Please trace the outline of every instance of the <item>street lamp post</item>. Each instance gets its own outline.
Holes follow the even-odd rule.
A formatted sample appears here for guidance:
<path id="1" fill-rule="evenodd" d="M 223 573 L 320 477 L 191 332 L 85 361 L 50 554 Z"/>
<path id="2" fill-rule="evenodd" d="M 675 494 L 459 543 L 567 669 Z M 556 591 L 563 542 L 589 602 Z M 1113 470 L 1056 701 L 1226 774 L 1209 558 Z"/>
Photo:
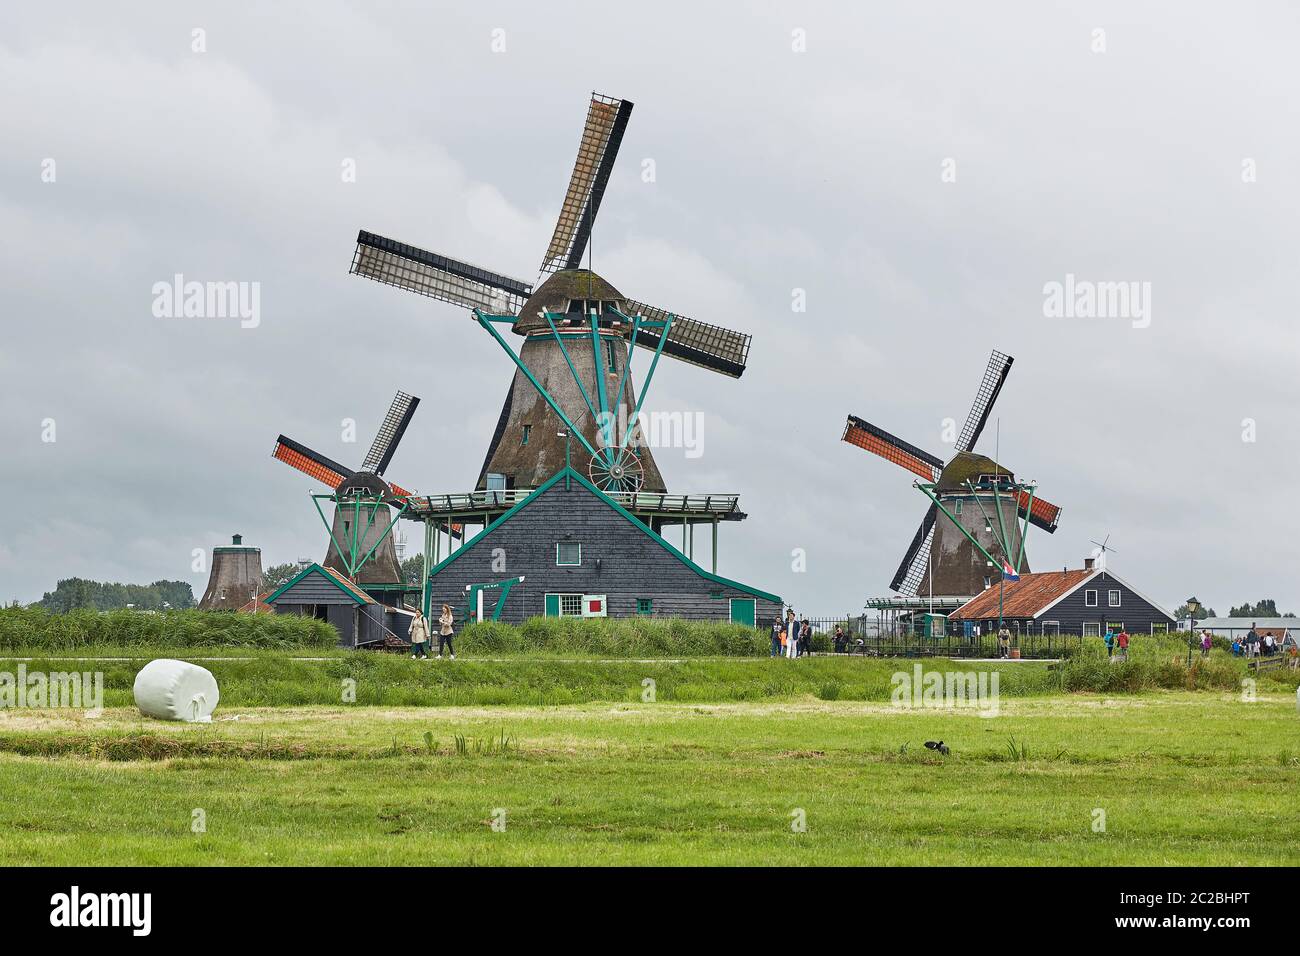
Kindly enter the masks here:
<path id="1" fill-rule="evenodd" d="M 1200 607 L 1199 601 L 1195 597 L 1187 599 L 1189 619 L 1188 656 L 1187 664 L 1189 671 L 1192 666 L 1193 650 L 1194 628 L 1195 614 Z"/>

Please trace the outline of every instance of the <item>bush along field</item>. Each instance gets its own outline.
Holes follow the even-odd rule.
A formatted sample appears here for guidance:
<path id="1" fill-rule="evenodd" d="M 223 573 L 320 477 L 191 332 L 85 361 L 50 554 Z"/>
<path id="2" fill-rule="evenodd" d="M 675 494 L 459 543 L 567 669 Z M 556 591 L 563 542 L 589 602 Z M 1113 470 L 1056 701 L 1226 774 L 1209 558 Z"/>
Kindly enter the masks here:
<path id="1" fill-rule="evenodd" d="M 11 607 L 0 609 L 0 652 L 92 652 L 106 648 L 115 649 L 133 648 L 145 651 L 160 649 L 228 648 L 290 650 L 335 648 L 339 639 L 336 629 L 325 622 L 288 615 L 259 615 L 189 610 L 149 613 L 126 610 L 105 611 L 77 610 L 58 614 L 38 607 Z"/>

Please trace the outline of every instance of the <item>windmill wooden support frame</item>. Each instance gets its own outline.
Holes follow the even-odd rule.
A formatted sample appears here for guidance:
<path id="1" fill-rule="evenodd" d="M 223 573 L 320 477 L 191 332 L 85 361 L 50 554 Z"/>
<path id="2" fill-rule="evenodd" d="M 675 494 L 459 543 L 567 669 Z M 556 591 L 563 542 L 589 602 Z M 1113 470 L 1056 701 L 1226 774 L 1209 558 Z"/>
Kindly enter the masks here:
<path id="1" fill-rule="evenodd" d="M 392 532 L 408 506 L 406 499 L 397 499 L 397 503 L 387 500 L 383 496 L 367 494 L 358 489 L 346 494 L 311 494 L 313 504 L 344 564 L 348 578 L 355 581 L 358 574 Z M 323 499 L 333 503 L 336 509 L 352 509 L 352 520 L 348 523 L 349 531 L 346 541 L 339 541 L 335 535 L 331 521 L 327 519 L 320 503 Z M 391 516 L 375 541 L 368 549 L 362 552 L 361 547 L 375 526 L 375 520 L 381 508 L 387 512 L 388 507 L 397 507 L 397 512 Z M 361 523 L 363 512 L 365 516 L 364 529 Z"/>
<path id="2" fill-rule="evenodd" d="M 668 341 L 675 316 L 670 313 L 662 320 L 627 315 L 610 305 L 605 312 L 630 328 L 628 351 L 612 400 L 606 374 L 610 372 L 601 346 L 602 317 L 593 311 L 588 315 L 590 329 L 563 330 L 555 323 L 569 321 L 571 316 L 547 311 L 539 312 L 559 348 L 587 409 L 598 427 L 597 447 L 591 443 L 537 377 L 522 357 L 495 328 L 496 324 L 515 324 L 518 316 L 488 313 L 475 308 L 473 314 L 481 326 L 488 331 L 563 423 L 570 437 L 576 437 L 592 459 L 590 478 L 603 491 L 637 491 L 639 486 L 640 465 L 636 450 L 639 446 L 639 426 L 640 414 L 659 360 Z M 638 335 L 645 329 L 658 339 L 648 370 L 639 388 L 630 423 L 621 436 L 617 434 L 617 416 L 629 378 Z M 588 336 L 591 340 L 594 366 L 594 401 L 585 386 L 564 340 Z"/>
<path id="3" fill-rule="evenodd" d="M 921 490 L 931 502 L 991 564 L 999 568 L 999 603 L 998 628 L 1000 633 L 1003 625 L 1003 592 L 1007 570 L 1013 570 L 1018 579 L 1023 562 L 1026 539 L 1032 516 L 1032 508 L 1036 487 L 1033 483 L 1005 482 L 1006 490 L 1015 495 L 1017 522 L 1024 522 L 1019 528 L 1019 541 L 1014 566 L 1011 562 L 1005 523 L 999 489 L 1003 482 L 996 480 L 991 485 L 998 524 L 995 540 L 1001 549 L 1003 556 L 1000 562 L 965 528 L 961 521 L 944 506 L 936 492 L 937 483 L 914 482 L 914 486 Z M 979 487 L 968 479 L 963 484 L 979 508 L 987 528 L 992 529 L 992 523 L 980 500 Z"/>
<path id="4" fill-rule="evenodd" d="M 992 486 L 999 529 L 996 540 L 1003 553 L 1002 562 L 989 553 L 983 546 L 941 502 L 936 492 L 937 484 L 914 482 L 914 486 L 923 492 L 932 503 L 988 561 L 999 567 L 1011 567 L 1018 575 L 1023 564 L 1025 538 L 1030 524 L 1028 517 L 1037 485 L 1025 483 L 1011 483 L 1007 487 L 1019 497 L 1023 494 L 1028 496 L 1029 505 L 1023 509 L 1023 517 L 1017 517 L 1016 521 L 1020 524 L 1020 539 L 1014 564 L 1011 563 L 1005 525 L 997 485 Z M 964 484 L 983 514 L 987 526 L 992 528 L 992 523 L 979 498 L 980 489 L 968 479 Z"/>

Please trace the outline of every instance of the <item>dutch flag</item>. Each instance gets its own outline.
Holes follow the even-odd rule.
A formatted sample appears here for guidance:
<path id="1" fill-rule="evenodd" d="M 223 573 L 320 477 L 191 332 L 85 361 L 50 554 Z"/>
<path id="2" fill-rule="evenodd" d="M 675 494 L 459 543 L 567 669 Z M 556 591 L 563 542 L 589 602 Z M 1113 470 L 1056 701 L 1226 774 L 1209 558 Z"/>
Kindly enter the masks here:
<path id="1" fill-rule="evenodd" d="M 1019 581 L 1020 576 L 1016 570 L 1004 559 L 1002 566 L 1002 572 L 1004 580 L 1013 581 Z"/>

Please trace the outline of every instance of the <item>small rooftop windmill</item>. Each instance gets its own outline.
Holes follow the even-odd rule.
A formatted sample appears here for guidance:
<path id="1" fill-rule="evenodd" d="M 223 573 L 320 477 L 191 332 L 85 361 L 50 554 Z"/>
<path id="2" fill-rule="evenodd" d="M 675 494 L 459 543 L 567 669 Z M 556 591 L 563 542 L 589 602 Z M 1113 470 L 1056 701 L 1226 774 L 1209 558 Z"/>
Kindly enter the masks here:
<path id="1" fill-rule="evenodd" d="M 1106 553 L 1111 552 L 1117 553 L 1117 549 L 1112 548 L 1108 546 L 1109 536 L 1109 532 L 1104 536 L 1104 540 L 1100 542 L 1090 539 L 1091 543 L 1097 546 L 1094 552 L 1095 565 L 1098 570 L 1105 570 L 1107 565 Z"/>
<path id="2" fill-rule="evenodd" d="M 409 491 L 382 478 L 419 404 L 420 399 L 398 391 L 360 468 L 355 471 L 283 435 L 278 437 L 272 456 L 333 489 L 329 494 L 312 496 L 318 512 L 329 533 L 329 543 L 324 564 L 359 584 L 367 586 L 398 586 L 403 581 L 391 533 L 398 518 L 405 509 Z M 320 504 L 321 499 L 331 500 L 335 507 L 332 522 L 326 519 Z M 397 516 L 390 516 L 390 506 L 398 509 Z"/>
<path id="3" fill-rule="evenodd" d="M 666 491 L 661 473 L 635 427 L 658 359 L 663 355 L 735 378 L 745 370 L 751 337 L 627 298 L 602 277 L 580 266 L 634 104 L 593 93 L 575 164 L 552 237 L 543 256 L 539 286 L 364 231 L 359 233 L 351 273 L 469 309 L 511 358 L 516 369 L 478 479 L 478 489 L 537 487 L 567 463 L 570 451 L 585 456 L 588 475 L 600 490 L 615 492 Z M 638 391 L 629 374 L 635 347 L 654 353 Z M 504 323 L 524 339 L 517 353 L 495 328 Z"/>
<path id="4" fill-rule="evenodd" d="M 1056 528 L 1061 509 L 1014 482 L 1014 474 L 991 459 L 972 451 L 984 428 L 1014 360 L 994 350 L 956 443 L 956 454 L 947 462 L 851 414 L 841 440 L 865 449 L 900 466 L 933 485 L 934 497 L 889 587 L 909 597 L 927 590 L 939 596 L 975 595 L 1002 576 L 988 555 L 1001 548 L 1006 555 L 1023 554 L 1022 536 L 1017 519 L 1021 517 L 1052 534 Z M 936 523 L 940 501 L 959 525 L 947 521 Z M 998 497 L 1000 490 L 1013 489 L 1011 494 Z"/>

